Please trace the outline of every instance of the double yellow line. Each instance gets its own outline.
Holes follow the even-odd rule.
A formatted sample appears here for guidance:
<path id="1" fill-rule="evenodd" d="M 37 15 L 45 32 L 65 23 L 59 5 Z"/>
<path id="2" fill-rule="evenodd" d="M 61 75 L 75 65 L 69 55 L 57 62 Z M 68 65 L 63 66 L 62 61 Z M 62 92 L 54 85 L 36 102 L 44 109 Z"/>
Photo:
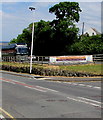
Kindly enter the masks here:
<path id="1" fill-rule="evenodd" d="M 0 111 L 4 113 L 6 115 L 14 120 L 17 120 L 15 118 L 6 111 L 4 109 L 0 108 Z"/>

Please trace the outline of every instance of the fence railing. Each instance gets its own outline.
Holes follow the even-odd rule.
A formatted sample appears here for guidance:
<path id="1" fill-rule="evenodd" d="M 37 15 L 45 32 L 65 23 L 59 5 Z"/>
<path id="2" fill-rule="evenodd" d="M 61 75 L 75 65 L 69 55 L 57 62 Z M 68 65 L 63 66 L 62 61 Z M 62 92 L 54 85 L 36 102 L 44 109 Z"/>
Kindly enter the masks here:
<path id="1" fill-rule="evenodd" d="M 93 62 L 103 62 L 103 54 L 94 54 L 93 57 Z"/>
<path id="2" fill-rule="evenodd" d="M 42 64 L 48 64 L 50 59 L 50 57 L 48 56 L 36 56 L 32 59 L 33 63 Z"/>
<path id="3" fill-rule="evenodd" d="M 1 60 L 2 58 L 2 61 L 13 62 L 30 62 L 30 56 L 24 55 L 26 56 L 22 56 L 19 55 L 15 56 L 2 56 Z M 50 57 L 48 56 L 33 56 L 32 61 L 33 63 L 44 64 L 48 64 L 50 59 Z"/>
<path id="4" fill-rule="evenodd" d="M 30 62 L 30 55 L 29 57 L 27 56 L 15 56 L 17 57 L 11 56 L 4 56 L 3 58 L 2 56 L 2 61 L 5 61 L 12 62 L 10 61 L 15 62 Z M 52 57 L 48 56 L 34 56 L 32 59 L 33 64 L 34 63 L 41 64 L 49 64 L 51 62 L 50 59 Z M 103 54 L 95 54 L 93 55 L 92 56 L 92 61 L 90 61 L 95 63 L 98 62 L 103 62 Z"/>

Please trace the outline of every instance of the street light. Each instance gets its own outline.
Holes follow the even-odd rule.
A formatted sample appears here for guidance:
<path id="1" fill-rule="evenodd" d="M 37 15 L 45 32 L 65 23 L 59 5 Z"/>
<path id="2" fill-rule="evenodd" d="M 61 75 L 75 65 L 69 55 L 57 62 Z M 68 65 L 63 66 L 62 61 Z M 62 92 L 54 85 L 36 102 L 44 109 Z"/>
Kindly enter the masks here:
<path id="1" fill-rule="evenodd" d="M 31 46 L 31 50 L 30 63 L 30 75 L 32 71 L 32 60 L 33 48 L 33 44 L 34 32 L 34 23 L 33 21 L 32 33 L 32 39 Z M 36 9 L 34 7 L 30 7 L 28 8 L 32 11 Z"/>

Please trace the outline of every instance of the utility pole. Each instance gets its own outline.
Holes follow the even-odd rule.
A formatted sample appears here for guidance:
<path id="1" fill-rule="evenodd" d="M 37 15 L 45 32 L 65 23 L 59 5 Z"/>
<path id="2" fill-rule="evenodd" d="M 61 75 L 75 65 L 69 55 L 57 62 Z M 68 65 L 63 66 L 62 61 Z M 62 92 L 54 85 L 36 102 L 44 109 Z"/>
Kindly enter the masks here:
<path id="1" fill-rule="evenodd" d="M 83 21 L 82 30 L 82 36 L 84 33 L 84 23 Z"/>
<path id="2" fill-rule="evenodd" d="M 32 60 L 33 48 L 33 44 L 34 32 L 34 23 L 33 21 L 32 32 L 32 39 L 31 46 L 31 50 L 30 63 L 30 75 L 32 72 Z M 32 11 L 36 9 L 34 7 L 30 7 L 28 8 Z"/>

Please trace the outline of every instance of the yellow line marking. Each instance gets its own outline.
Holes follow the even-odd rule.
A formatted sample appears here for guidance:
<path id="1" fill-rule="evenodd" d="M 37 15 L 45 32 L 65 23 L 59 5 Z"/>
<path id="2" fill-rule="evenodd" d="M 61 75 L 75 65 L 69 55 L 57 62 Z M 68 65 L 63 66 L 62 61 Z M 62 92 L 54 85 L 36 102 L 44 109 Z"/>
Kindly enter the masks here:
<path id="1" fill-rule="evenodd" d="M 0 107 L 0 111 L 1 111 L 14 120 L 17 120 L 15 118 L 6 111 L 1 108 Z"/>

